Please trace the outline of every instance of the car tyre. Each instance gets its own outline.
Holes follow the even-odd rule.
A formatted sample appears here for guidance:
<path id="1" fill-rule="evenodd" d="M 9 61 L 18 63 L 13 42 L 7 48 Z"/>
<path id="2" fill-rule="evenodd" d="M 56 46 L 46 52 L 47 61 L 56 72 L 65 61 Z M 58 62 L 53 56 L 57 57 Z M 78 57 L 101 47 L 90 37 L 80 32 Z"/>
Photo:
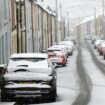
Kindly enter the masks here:
<path id="1" fill-rule="evenodd" d="M 100 57 L 102 54 L 103 56 L 102 52 L 99 52 Z"/>
<path id="2" fill-rule="evenodd" d="M 71 52 L 70 51 L 69 56 L 72 56 L 73 54 L 73 52 Z"/>
<path id="3" fill-rule="evenodd" d="M 105 61 L 105 55 L 103 56 L 104 58 Z"/>
<path id="4" fill-rule="evenodd" d="M 4 102 L 8 102 L 8 99 L 4 92 L 3 93 L 1 89 L 1 101 Z"/>
<path id="5" fill-rule="evenodd" d="M 61 65 L 63 66 L 61 67 L 66 67 L 66 63 Z"/>
<path id="6" fill-rule="evenodd" d="M 55 88 L 54 91 L 49 93 L 49 101 L 51 102 L 55 102 L 56 100 L 57 92 Z"/>

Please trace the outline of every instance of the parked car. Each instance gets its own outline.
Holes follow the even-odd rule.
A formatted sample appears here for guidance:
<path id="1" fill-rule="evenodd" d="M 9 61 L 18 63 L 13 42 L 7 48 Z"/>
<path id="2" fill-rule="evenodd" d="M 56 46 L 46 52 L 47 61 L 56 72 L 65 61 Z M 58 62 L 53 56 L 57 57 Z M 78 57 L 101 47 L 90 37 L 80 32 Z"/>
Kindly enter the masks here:
<path id="1" fill-rule="evenodd" d="M 91 35 L 85 35 L 85 40 L 91 40 L 92 39 Z"/>
<path id="2" fill-rule="evenodd" d="M 50 60 L 54 63 L 62 65 L 62 66 L 66 66 L 67 60 L 67 56 L 65 54 L 65 50 L 61 48 L 55 47 L 51 47 L 47 49 L 47 53 Z"/>
<path id="3" fill-rule="evenodd" d="M 105 61 L 105 46 L 103 46 L 103 57 Z"/>
<path id="4" fill-rule="evenodd" d="M 99 55 L 103 55 L 103 50 L 105 46 L 105 41 L 103 41 L 99 44 L 98 49 Z"/>
<path id="5" fill-rule="evenodd" d="M 95 44 L 96 41 L 102 39 L 100 38 L 95 36 L 93 37 L 92 38 L 92 44 Z"/>
<path id="6" fill-rule="evenodd" d="M 10 57 L 9 62 L 7 67 L 7 71 L 4 74 L 2 80 L 1 96 L 1 100 L 4 101 L 15 100 L 23 98 L 32 99 L 37 98 L 35 97 L 40 97 L 48 99 L 52 101 L 54 101 L 56 98 L 56 77 L 57 79 L 56 72 L 54 66 L 50 60 L 48 58 L 47 54 L 35 53 L 25 53 L 23 54 L 15 54 Z"/>
<path id="7" fill-rule="evenodd" d="M 67 47 L 67 49 L 68 55 L 72 55 L 74 50 L 74 44 L 70 41 L 63 41 L 58 44 L 60 45 L 66 45 Z"/>
<path id="8" fill-rule="evenodd" d="M 68 53 L 67 49 L 68 51 L 68 49 L 66 45 L 58 45 L 60 44 L 49 47 L 51 48 L 60 48 L 64 51 L 66 59 L 67 61 Z"/>
<path id="9" fill-rule="evenodd" d="M 1 89 L 2 77 L 5 71 L 6 64 L 0 64 L 0 87 Z"/>
<path id="10" fill-rule="evenodd" d="M 76 43 L 76 38 L 72 36 L 73 37 L 67 37 L 63 40 L 68 41 L 72 41 L 75 45 Z"/>
<path id="11" fill-rule="evenodd" d="M 94 44 L 94 48 L 97 49 L 98 49 L 98 48 L 103 41 L 104 40 L 99 40 L 101 39 L 97 40 L 96 40 Z"/>

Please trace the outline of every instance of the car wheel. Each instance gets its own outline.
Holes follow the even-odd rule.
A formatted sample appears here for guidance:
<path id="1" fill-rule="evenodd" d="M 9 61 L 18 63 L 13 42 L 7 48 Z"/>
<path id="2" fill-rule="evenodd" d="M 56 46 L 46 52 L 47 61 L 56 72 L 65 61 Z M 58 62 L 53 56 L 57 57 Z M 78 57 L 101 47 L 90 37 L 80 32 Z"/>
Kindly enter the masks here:
<path id="1" fill-rule="evenodd" d="M 73 53 L 73 51 L 71 54 L 72 57 Z"/>
<path id="2" fill-rule="evenodd" d="M 96 49 L 96 46 L 94 46 L 94 49 Z"/>
<path id="3" fill-rule="evenodd" d="M 49 100 L 49 96 L 45 94 L 43 95 L 42 96 L 42 102 L 48 102 Z"/>
<path id="4" fill-rule="evenodd" d="M 61 65 L 63 66 L 61 67 L 66 67 L 66 63 Z"/>
<path id="5" fill-rule="evenodd" d="M 99 52 L 99 55 L 103 55 L 102 52 Z"/>
<path id="6" fill-rule="evenodd" d="M 8 99 L 4 92 L 1 90 L 1 101 L 4 102 L 8 102 Z"/>
<path id="7" fill-rule="evenodd" d="M 55 102 L 56 100 L 57 93 L 56 88 L 55 88 L 53 92 L 50 92 L 49 97 L 49 101 L 51 102 Z"/>

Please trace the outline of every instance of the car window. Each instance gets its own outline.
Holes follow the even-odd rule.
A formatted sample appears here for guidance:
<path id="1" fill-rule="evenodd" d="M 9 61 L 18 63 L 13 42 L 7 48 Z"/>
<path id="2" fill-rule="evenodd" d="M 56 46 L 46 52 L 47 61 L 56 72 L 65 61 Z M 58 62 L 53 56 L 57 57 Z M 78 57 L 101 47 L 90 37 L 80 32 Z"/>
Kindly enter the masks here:
<path id="1" fill-rule="evenodd" d="M 47 58 L 11 58 L 12 61 L 26 61 L 37 62 L 45 60 Z"/>
<path id="2" fill-rule="evenodd" d="M 53 54 L 56 53 L 54 54 L 58 53 L 62 53 L 62 51 L 60 50 L 48 50 L 47 53 L 49 54 Z"/>

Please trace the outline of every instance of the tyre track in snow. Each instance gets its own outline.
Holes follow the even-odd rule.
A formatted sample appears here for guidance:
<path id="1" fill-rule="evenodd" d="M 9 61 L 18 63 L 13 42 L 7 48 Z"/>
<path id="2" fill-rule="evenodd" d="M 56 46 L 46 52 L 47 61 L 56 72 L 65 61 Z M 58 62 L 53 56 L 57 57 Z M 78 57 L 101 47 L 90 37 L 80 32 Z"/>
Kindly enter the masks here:
<path id="1" fill-rule="evenodd" d="M 94 53 L 88 42 L 86 42 L 88 49 L 91 55 L 93 60 L 96 65 L 105 76 L 105 64 L 104 64 L 101 62 L 99 60 Z"/>
<path id="2" fill-rule="evenodd" d="M 75 101 L 72 105 L 87 105 L 90 100 L 91 94 L 92 83 L 90 78 L 87 73 L 86 74 L 82 61 L 83 63 L 82 59 L 80 45 L 78 48 L 78 53 L 79 51 L 77 58 L 77 72 L 79 76 L 80 80 L 80 85 L 81 91 L 79 95 Z"/>

